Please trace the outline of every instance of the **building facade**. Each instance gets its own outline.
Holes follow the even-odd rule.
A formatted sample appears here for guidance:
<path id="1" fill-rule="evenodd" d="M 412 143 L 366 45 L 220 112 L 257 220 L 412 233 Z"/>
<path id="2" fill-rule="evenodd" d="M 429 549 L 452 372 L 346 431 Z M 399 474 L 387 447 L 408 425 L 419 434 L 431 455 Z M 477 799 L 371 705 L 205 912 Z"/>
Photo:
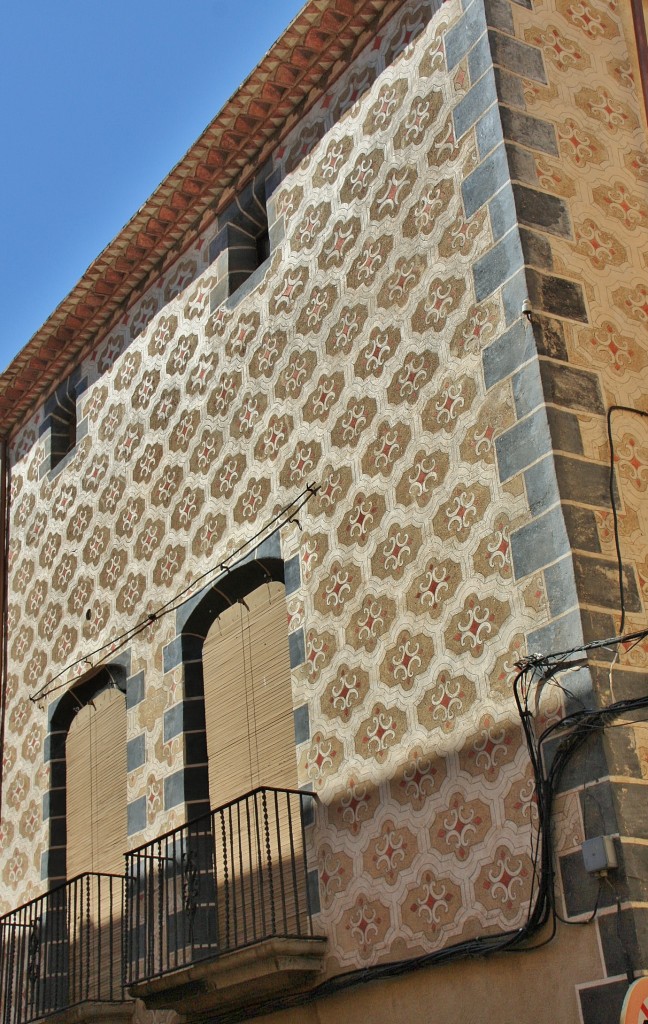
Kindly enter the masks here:
<path id="1" fill-rule="evenodd" d="M 647 970 L 648 733 L 645 726 L 648 437 L 648 159 L 644 6 L 589 0 L 311 0 L 209 128 L 1 377 L 4 536 L 0 959 L 3 1023 L 18 1024 L 57 1015 L 63 1020 L 275 1020 L 454 1021 L 476 1012 L 488 1021 L 600 1022 L 615 1019 L 631 980 Z"/>

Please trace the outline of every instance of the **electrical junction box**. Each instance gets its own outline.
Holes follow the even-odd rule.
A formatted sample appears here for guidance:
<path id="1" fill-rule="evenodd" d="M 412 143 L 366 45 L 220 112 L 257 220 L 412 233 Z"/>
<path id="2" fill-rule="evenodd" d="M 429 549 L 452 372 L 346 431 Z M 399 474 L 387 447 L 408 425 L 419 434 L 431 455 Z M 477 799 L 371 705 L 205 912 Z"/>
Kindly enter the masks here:
<path id="1" fill-rule="evenodd" d="M 599 836 L 584 841 L 581 848 L 586 871 L 591 874 L 602 874 L 617 867 L 617 859 L 613 839 L 609 836 Z"/>

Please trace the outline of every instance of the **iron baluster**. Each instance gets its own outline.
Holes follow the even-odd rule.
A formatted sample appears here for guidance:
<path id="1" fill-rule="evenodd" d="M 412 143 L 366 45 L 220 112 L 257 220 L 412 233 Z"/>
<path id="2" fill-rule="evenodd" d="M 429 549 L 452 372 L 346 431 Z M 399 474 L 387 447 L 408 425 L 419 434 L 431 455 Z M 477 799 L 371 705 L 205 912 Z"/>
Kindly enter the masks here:
<path id="1" fill-rule="evenodd" d="M 225 936 L 224 948 L 229 949 L 229 878 L 228 863 L 226 843 L 226 833 L 224 817 L 224 813 L 222 809 L 219 813 L 221 825 L 221 841 L 222 847 L 223 869 L 224 901 L 224 914 Z"/>
<path id="2" fill-rule="evenodd" d="M 266 790 L 262 790 L 262 803 L 264 819 L 264 826 L 267 857 L 267 872 L 270 895 L 271 929 L 271 934 L 276 934 L 276 919 L 275 908 L 274 887 L 272 865 L 272 856 L 268 816 Z"/>
<path id="3" fill-rule="evenodd" d="M 283 929 L 284 934 L 288 934 L 288 904 L 284 874 L 281 828 L 281 815 L 279 803 L 279 793 L 275 789 L 274 794 L 274 804 L 277 850 L 278 869 Z M 288 793 L 285 795 L 288 817 L 290 821 L 290 797 Z M 291 860 L 294 864 L 294 853 L 292 849 L 292 837 L 290 827 L 289 832 L 291 839 Z"/>
<path id="4" fill-rule="evenodd" d="M 183 867 L 182 882 L 183 908 L 189 924 L 189 942 L 193 948 L 194 938 L 194 922 L 197 910 L 197 901 L 199 893 L 199 879 L 194 850 L 190 848 L 182 855 Z"/>
<path id="5" fill-rule="evenodd" d="M 40 918 L 37 918 L 32 924 L 29 936 L 28 945 L 28 955 L 27 974 L 32 992 L 38 981 L 40 972 L 40 950 L 41 946 L 40 935 Z"/>

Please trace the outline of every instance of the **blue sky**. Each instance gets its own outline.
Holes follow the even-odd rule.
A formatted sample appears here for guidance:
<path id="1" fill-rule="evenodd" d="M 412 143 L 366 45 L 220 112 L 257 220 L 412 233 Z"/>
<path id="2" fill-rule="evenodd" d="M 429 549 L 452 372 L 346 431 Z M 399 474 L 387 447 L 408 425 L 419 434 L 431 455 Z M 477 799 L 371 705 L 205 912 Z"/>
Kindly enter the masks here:
<path id="1" fill-rule="evenodd" d="M 302 0 L 61 0 L 7 0 L 3 7 L 0 70 L 0 297 L 0 367 L 2 371 L 75 284 L 102 249 L 113 238 L 176 163 L 300 9 Z"/>

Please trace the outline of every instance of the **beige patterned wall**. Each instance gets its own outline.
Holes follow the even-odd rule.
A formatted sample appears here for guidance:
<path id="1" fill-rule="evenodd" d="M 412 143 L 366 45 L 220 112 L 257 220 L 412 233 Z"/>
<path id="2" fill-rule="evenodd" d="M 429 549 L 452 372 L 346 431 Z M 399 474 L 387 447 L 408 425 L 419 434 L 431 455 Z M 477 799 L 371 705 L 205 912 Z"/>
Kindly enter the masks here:
<path id="1" fill-rule="evenodd" d="M 536 160 L 540 187 L 567 200 L 573 238 L 552 238 L 555 270 L 582 283 L 587 300 L 589 324 L 568 326 L 565 335 L 570 364 L 597 371 L 606 407 L 617 404 L 647 411 L 646 376 L 648 357 L 648 139 L 642 123 L 641 92 L 633 76 L 627 42 L 622 29 L 621 3 L 600 0 L 534 0 L 533 11 L 515 7 L 517 35 L 543 51 L 549 86 L 529 86 L 525 93 L 529 111 L 555 125 L 560 157 Z M 648 420 L 628 413 L 614 413 L 613 422 L 621 545 L 624 563 L 635 569 L 642 602 L 648 595 L 648 546 L 646 528 L 648 517 Z M 575 407 L 583 440 L 584 457 L 604 466 L 609 461 L 605 418 Z M 602 555 L 616 558 L 611 510 L 602 508 L 596 512 L 597 533 Z M 648 664 L 648 648 L 644 641 L 622 657 L 622 664 L 642 668 Z M 640 606 L 626 616 L 625 631 L 643 628 L 646 619 Z"/>
<path id="2" fill-rule="evenodd" d="M 486 212 L 465 219 L 459 185 L 478 160 L 473 131 L 455 141 L 451 112 L 469 88 L 464 65 L 447 74 L 443 37 L 462 12 L 459 0 L 451 0 L 430 16 L 430 5 L 410 2 L 275 154 L 285 177 L 272 201 L 286 231 L 260 286 L 234 307 L 209 313 L 210 269 L 205 265 L 210 231 L 98 346 L 81 370 L 90 380 L 81 405 L 89 427 L 72 460 L 51 482 L 39 472 L 45 454 L 37 416 L 21 431 L 13 451 L 9 681 L 0 906 L 6 910 L 40 892 L 45 837 L 41 806 L 48 778 L 42 757 L 48 706 L 28 700 L 51 676 L 65 687 L 89 669 L 68 666 L 148 614 L 246 538 L 313 480 L 321 491 L 283 537 L 285 554 L 301 553 L 302 587 L 290 601 L 291 629 L 304 626 L 307 660 L 292 676 L 294 705 L 309 704 L 311 739 L 297 749 L 300 778 L 322 798 L 315 831 L 322 908 L 317 927 L 331 937 L 331 970 L 375 963 L 523 924 L 531 882 L 532 783 L 510 690 L 513 663 L 525 647 L 525 635 L 550 618 L 540 575 L 513 581 L 509 537 L 529 516 L 523 487 L 499 484 L 494 439 L 514 421 L 509 383 L 484 391 L 480 353 L 505 328 L 500 296 L 476 303 L 470 267 L 494 242 Z M 162 713 L 182 699 L 180 668 L 162 682 L 162 650 L 175 636 L 172 619 L 162 619 L 132 641 L 132 672 L 145 671 L 146 699 L 129 713 L 129 736 L 146 733 L 147 763 L 129 776 L 128 802 L 146 797 L 148 827 L 131 838 L 137 843 L 178 823 L 181 809 L 163 809 L 163 778 L 182 767 L 182 740 L 163 741 Z M 587 94 L 570 114 L 603 160 L 617 160 L 619 189 L 645 172 L 636 135 L 631 157 L 598 140 L 633 130 L 622 64 L 607 69 L 611 103 L 628 115 L 604 115 Z M 607 212 L 618 258 L 619 308 L 608 317 L 616 338 L 628 337 L 641 314 L 641 255 L 634 246 L 641 211 Z M 597 177 L 582 179 L 577 147 L 565 140 L 563 158 L 546 165 L 563 190 L 585 189 L 579 240 L 564 253 L 598 274 L 591 239 L 607 208 L 605 197 L 592 215 Z M 639 366 L 626 341 L 608 374 L 623 387 Z M 609 361 L 610 346 L 593 339 L 591 326 L 573 335 L 591 360 Z M 555 116 L 560 84 L 530 98 Z M 545 17 L 539 4 L 534 14 L 519 9 L 534 43 Z"/>

